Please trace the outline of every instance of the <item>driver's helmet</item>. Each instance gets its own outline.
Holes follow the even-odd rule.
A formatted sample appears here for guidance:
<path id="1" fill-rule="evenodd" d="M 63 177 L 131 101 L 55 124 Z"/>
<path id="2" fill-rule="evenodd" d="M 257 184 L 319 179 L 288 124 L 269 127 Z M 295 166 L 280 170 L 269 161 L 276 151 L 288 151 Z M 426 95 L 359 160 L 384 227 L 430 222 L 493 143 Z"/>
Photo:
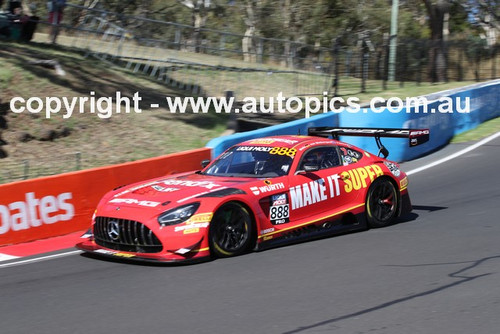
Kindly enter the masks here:
<path id="1" fill-rule="evenodd" d="M 252 157 L 254 160 L 255 161 L 264 161 L 268 160 L 269 156 L 270 155 L 266 152 L 257 151 L 253 151 L 252 153 L 251 151 Z"/>
<path id="2" fill-rule="evenodd" d="M 323 151 L 321 150 L 314 150 L 314 151 L 307 153 L 305 157 L 304 158 L 304 163 L 311 163 L 320 164 L 324 158 L 325 155 Z"/>

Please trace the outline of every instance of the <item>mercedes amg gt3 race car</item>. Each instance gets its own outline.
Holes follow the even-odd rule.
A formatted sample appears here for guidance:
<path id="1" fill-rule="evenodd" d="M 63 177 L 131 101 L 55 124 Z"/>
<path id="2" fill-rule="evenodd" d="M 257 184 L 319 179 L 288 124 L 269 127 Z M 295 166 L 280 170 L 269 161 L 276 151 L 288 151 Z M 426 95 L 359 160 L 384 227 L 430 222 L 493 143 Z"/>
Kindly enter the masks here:
<path id="1" fill-rule="evenodd" d="M 87 252 L 114 257 L 166 262 L 192 261 L 215 257 L 234 256 L 253 249 L 259 250 L 287 243 L 392 224 L 399 217 L 412 210 L 407 187 L 408 179 L 397 163 L 385 159 L 388 153 L 380 141 L 380 137 L 404 137 L 409 139 L 409 147 L 428 141 L 429 133 L 428 129 L 318 128 L 309 128 L 308 136 L 277 136 L 248 140 L 230 148 L 199 171 L 158 178 L 118 188 L 106 194 L 100 202 L 92 219 L 91 228 L 77 248 Z M 375 138 L 383 158 L 338 140 L 339 135 L 371 136 Z"/>

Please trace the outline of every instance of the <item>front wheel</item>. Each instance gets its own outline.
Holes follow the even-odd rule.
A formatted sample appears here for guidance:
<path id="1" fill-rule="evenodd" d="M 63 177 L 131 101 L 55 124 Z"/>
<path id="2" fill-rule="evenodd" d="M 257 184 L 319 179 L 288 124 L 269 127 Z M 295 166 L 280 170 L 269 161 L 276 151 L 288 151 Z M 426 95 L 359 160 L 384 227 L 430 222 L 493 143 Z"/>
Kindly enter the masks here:
<path id="1" fill-rule="evenodd" d="M 388 226 L 396 221 L 399 202 L 399 198 L 398 193 L 393 183 L 389 179 L 383 178 L 374 181 L 368 192 L 366 202 L 366 212 L 368 224 L 369 226 L 374 228 Z"/>
<path id="2" fill-rule="evenodd" d="M 250 214 L 245 207 L 237 203 L 227 203 L 220 208 L 215 214 L 211 222 L 210 231 L 210 245 L 212 253 L 215 257 L 226 257 L 235 256 L 243 253 L 249 249 L 252 241 L 253 231 L 252 220 Z"/>

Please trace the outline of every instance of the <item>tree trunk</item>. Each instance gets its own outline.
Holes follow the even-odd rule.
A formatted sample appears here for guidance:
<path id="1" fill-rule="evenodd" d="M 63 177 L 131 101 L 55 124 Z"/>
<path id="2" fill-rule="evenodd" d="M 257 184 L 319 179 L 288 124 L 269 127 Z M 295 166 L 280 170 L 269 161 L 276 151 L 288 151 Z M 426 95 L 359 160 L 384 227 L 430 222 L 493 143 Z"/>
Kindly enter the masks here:
<path id="1" fill-rule="evenodd" d="M 256 0 L 247 0 L 245 4 L 245 9 L 246 15 L 245 19 L 246 29 L 244 36 L 242 39 L 242 47 L 243 57 L 244 61 L 249 62 L 256 62 L 256 50 L 253 39 L 257 33 L 257 29 L 256 27 L 257 23 L 257 19 L 256 14 L 258 4 Z"/>
<path id="2" fill-rule="evenodd" d="M 255 62 L 256 60 L 256 56 L 255 47 L 253 42 L 253 38 L 255 34 L 255 27 L 247 27 L 244 36 L 242 40 L 242 49 L 244 61 L 249 62 Z"/>
<path id="3" fill-rule="evenodd" d="M 436 4 L 434 4 L 429 0 L 422 0 L 426 6 L 429 16 L 429 21 L 431 32 L 431 44 L 429 50 L 429 79 L 433 82 L 448 82 L 447 73 L 447 56 L 445 38 L 444 40 L 445 17 L 449 12 L 450 5 L 448 1 L 444 0 L 438 0 Z"/>
<path id="4" fill-rule="evenodd" d="M 200 9 L 193 11 L 193 38 L 194 42 L 195 50 L 196 53 L 200 53 L 202 48 L 202 42 L 203 38 L 201 29 L 205 26 L 207 15 L 205 14 L 207 14 L 203 9 Z"/>

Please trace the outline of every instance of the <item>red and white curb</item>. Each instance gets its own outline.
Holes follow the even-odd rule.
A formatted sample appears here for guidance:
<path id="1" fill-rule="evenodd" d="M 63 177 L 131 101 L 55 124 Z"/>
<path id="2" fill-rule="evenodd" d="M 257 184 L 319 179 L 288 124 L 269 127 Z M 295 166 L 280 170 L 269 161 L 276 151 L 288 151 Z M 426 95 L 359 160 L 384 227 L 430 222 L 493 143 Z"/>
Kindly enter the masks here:
<path id="1" fill-rule="evenodd" d="M 14 260 L 19 260 L 23 258 L 35 256 L 52 252 L 73 248 L 79 241 L 80 237 L 85 231 L 82 231 L 63 236 L 56 237 L 20 244 L 6 246 L 0 247 L 0 262 L 9 262 L 9 265 Z M 58 257 L 58 254 L 46 256 L 43 258 L 49 258 Z M 76 250 L 62 254 L 75 253 L 81 252 Z M 0 268 L 6 265 L 0 264 Z M 28 260 L 24 260 L 21 262 L 28 262 Z M 29 260 L 29 262 L 35 262 L 30 260 Z M 20 263 L 21 261 L 15 262 Z"/>
<path id="2" fill-rule="evenodd" d="M 14 259 L 19 258 L 18 256 L 14 256 L 6 254 L 4 254 L 0 253 L 0 262 L 3 261 L 13 260 Z"/>

